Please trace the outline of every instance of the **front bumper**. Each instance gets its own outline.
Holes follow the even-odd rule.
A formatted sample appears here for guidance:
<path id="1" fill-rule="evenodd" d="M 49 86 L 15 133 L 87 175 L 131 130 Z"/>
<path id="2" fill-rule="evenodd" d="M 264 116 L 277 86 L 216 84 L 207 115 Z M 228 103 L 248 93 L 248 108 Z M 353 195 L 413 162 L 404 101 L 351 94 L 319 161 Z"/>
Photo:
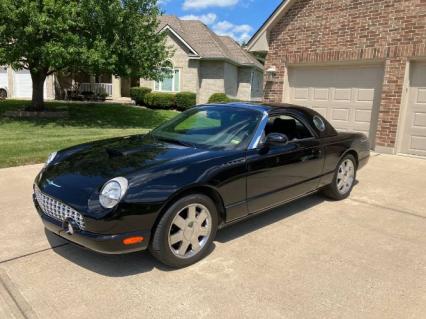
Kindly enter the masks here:
<path id="1" fill-rule="evenodd" d="M 70 242 L 97 252 L 108 254 L 124 254 L 147 249 L 150 238 L 150 231 L 138 231 L 127 233 L 110 235 L 98 234 L 87 231 L 76 229 L 73 234 L 69 234 L 61 221 L 55 219 L 43 213 L 35 199 L 35 206 L 44 224 L 45 228 L 59 236 Z M 123 242 L 124 239 L 135 236 L 139 236 L 145 238 L 142 242 L 130 245 L 125 245 Z"/>

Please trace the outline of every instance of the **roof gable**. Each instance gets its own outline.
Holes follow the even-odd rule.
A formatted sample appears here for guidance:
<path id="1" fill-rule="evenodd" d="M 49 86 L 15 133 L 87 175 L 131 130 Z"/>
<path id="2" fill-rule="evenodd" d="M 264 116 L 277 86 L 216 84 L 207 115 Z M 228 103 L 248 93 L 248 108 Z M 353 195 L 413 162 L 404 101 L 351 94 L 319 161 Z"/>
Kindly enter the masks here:
<path id="1" fill-rule="evenodd" d="M 297 0 L 283 0 L 282 2 L 274 11 L 259 29 L 252 37 L 249 41 L 246 46 L 247 50 L 252 52 L 261 51 L 269 51 L 268 42 L 268 33 L 272 28 L 289 10 L 292 6 Z"/>
<path id="2" fill-rule="evenodd" d="M 220 36 L 213 32 L 204 24 L 197 20 L 181 20 L 175 16 L 160 16 L 159 21 L 160 19 L 159 32 L 166 30 L 172 33 L 183 44 L 187 47 L 194 56 L 200 59 L 213 60 L 225 60 L 239 66 L 247 66 L 255 67 L 262 70 L 264 66 L 256 60 L 252 55 L 247 52 L 231 38 L 224 36 Z"/>
<path id="3" fill-rule="evenodd" d="M 166 30 L 173 34 L 184 46 L 188 48 L 188 49 L 192 54 L 194 56 L 199 56 L 199 55 L 196 50 L 191 47 L 187 41 L 177 32 L 170 26 L 167 24 L 159 31 L 161 32 L 166 31 Z"/>

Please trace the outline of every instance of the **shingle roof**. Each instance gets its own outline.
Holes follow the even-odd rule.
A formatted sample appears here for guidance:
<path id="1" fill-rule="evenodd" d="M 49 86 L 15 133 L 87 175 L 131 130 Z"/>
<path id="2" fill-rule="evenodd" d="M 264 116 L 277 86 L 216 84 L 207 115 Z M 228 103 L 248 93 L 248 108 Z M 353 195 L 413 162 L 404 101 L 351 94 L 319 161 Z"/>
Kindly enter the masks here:
<path id="1" fill-rule="evenodd" d="M 160 17 L 159 31 L 168 25 L 171 28 L 186 42 L 197 52 L 201 59 L 227 59 L 238 65 L 253 66 L 263 69 L 263 65 L 249 53 L 242 48 L 231 38 L 227 36 L 219 36 L 212 31 L 203 23 L 197 20 L 181 20 L 175 16 L 169 16 L 165 15 Z"/>

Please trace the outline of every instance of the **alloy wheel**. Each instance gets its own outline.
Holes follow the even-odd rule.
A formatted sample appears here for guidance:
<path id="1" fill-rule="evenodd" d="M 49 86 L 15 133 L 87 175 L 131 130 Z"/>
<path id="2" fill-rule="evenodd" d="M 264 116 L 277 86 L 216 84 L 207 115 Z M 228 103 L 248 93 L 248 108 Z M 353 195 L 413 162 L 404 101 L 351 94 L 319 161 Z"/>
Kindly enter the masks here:
<path id="1" fill-rule="evenodd" d="M 168 235 L 168 240 L 169 246 L 174 255 L 183 259 L 190 258 L 198 254 L 207 243 L 211 233 L 212 225 L 212 219 L 210 211 L 203 204 L 192 204 L 185 207 L 178 212 L 174 218 L 170 227 Z"/>
<path id="2" fill-rule="evenodd" d="M 355 173 L 355 167 L 353 161 L 349 159 L 347 159 L 343 161 L 339 167 L 336 180 L 338 192 L 343 195 L 347 193 L 351 188 L 354 181 Z"/>

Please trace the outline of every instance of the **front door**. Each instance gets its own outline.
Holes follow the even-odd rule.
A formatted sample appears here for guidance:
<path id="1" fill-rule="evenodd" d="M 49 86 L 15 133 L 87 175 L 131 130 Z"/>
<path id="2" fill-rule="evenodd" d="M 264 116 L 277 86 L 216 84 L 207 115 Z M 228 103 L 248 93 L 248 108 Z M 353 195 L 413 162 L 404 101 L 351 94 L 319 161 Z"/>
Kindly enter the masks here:
<path id="1" fill-rule="evenodd" d="M 287 135 L 289 142 L 284 145 L 277 145 L 271 146 L 261 145 L 256 149 L 248 151 L 247 156 L 248 173 L 247 182 L 247 200 L 249 213 L 254 213 L 275 206 L 312 191 L 318 187 L 323 165 L 323 153 L 319 141 L 305 125 L 300 120 L 290 115 L 284 114 L 271 118 L 265 130 L 264 137 L 271 133 L 281 133 Z"/>

